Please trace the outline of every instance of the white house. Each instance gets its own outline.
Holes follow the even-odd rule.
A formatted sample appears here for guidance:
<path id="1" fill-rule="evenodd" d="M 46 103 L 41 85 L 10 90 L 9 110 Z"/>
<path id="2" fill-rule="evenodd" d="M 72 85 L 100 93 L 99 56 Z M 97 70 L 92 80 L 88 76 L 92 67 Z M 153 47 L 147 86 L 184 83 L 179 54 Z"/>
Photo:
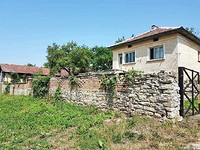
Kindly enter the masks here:
<path id="1" fill-rule="evenodd" d="M 182 27 L 158 27 L 153 25 L 150 31 L 144 33 L 121 42 L 110 46 L 113 52 L 113 69 L 121 70 L 125 70 L 125 71 L 134 69 L 143 71 L 147 73 L 152 72 L 157 72 L 161 70 L 171 71 L 178 72 L 178 67 L 184 67 L 192 69 L 200 72 L 200 39 L 193 34 Z"/>

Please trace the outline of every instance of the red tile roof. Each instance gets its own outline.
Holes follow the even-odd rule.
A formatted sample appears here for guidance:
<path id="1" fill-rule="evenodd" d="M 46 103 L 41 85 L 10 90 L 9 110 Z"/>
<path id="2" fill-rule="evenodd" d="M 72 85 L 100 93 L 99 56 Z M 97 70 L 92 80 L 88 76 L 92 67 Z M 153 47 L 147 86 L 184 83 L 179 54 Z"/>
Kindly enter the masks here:
<path id="1" fill-rule="evenodd" d="M 153 38 L 157 36 L 166 35 L 168 34 L 179 33 L 187 37 L 195 42 L 199 44 L 200 43 L 200 39 L 198 38 L 194 35 L 186 30 L 182 27 L 158 27 L 154 26 L 154 29 L 151 30 L 142 34 L 135 36 L 119 43 L 113 44 L 115 45 L 110 46 L 110 48 L 119 47 L 117 46 L 125 45 L 130 43 L 130 44 L 135 42 L 139 42 L 145 40 Z"/>
<path id="2" fill-rule="evenodd" d="M 13 64 L 0 64 L 0 69 L 1 67 L 2 71 L 6 72 L 10 73 L 8 72 L 13 72 L 25 74 L 36 74 L 41 73 L 43 75 L 48 75 L 50 74 L 50 70 L 47 68 L 38 67 L 30 66 L 15 65 Z"/>
<path id="3" fill-rule="evenodd" d="M 50 69 L 48 68 L 39 67 L 31 66 L 16 65 L 14 64 L 0 64 L 0 66 L 1 70 L 8 73 L 13 72 L 25 74 L 30 74 L 32 75 L 40 73 L 43 75 L 50 75 Z M 68 75 L 67 71 L 66 71 L 62 69 L 60 73 L 56 73 L 56 76 L 67 77 Z"/>

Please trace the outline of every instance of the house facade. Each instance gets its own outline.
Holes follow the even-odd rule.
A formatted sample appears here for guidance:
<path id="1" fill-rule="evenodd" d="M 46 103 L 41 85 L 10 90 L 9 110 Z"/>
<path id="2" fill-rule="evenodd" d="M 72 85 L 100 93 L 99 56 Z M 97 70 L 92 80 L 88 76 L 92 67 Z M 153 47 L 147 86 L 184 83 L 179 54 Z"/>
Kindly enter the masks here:
<path id="1" fill-rule="evenodd" d="M 110 46 L 113 52 L 113 69 L 118 70 L 126 70 L 124 71 L 133 70 L 140 70 L 146 73 L 154 72 L 158 72 L 161 70 L 172 71 L 176 73 L 178 72 L 178 67 L 184 67 L 192 69 L 196 71 L 200 72 L 200 39 L 182 27 L 158 27 L 153 25 L 150 31 L 131 38 L 119 43 Z"/>

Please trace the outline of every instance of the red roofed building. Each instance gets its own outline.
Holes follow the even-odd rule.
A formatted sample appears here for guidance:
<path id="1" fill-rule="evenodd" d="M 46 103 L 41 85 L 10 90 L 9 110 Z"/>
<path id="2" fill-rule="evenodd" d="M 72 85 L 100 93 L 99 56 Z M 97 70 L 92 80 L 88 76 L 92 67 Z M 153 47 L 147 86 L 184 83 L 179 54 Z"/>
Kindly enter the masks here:
<path id="1" fill-rule="evenodd" d="M 22 80 L 27 79 L 27 77 L 33 77 L 33 75 L 39 74 L 45 76 L 51 75 L 50 74 L 50 69 L 48 68 L 39 67 L 31 66 L 27 66 L 11 64 L 0 64 L 0 82 L 9 82 L 7 83 L 11 82 L 11 73 L 17 73 Z M 61 70 L 61 72 L 56 74 L 55 76 L 63 77 L 67 77 L 68 75 L 68 74 L 65 70 Z"/>
<path id="2" fill-rule="evenodd" d="M 0 64 L 0 82 L 10 82 L 11 80 L 11 73 L 16 73 L 22 78 L 24 78 L 31 77 L 36 74 L 40 74 L 46 76 L 50 74 L 50 70 L 47 68 L 38 67 L 32 66 L 26 66 L 10 64 Z"/>
<path id="3" fill-rule="evenodd" d="M 158 27 L 153 24 L 152 29 L 144 33 L 121 42 L 110 46 L 113 52 L 113 69 L 120 70 L 126 70 L 124 71 L 133 70 L 141 70 L 147 73 L 152 72 L 157 72 L 161 70 L 171 71 L 178 72 L 178 67 L 184 67 L 192 69 L 200 72 L 200 39 L 182 27 Z"/>

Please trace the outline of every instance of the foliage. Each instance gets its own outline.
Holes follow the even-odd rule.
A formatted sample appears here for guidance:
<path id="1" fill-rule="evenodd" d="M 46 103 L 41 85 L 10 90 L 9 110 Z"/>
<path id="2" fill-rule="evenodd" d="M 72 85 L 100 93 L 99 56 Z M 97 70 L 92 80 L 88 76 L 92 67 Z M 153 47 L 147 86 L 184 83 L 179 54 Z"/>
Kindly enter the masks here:
<path id="1" fill-rule="evenodd" d="M 139 74 L 143 73 L 143 71 L 137 70 L 130 70 L 126 72 L 124 77 L 120 79 L 120 81 L 125 82 L 130 84 L 134 82 L 132 81 L 134 81 L 136 76 L 141 75 Z"/>
<path id="2" fill-rule="evenodd" d="M 70 74 L 68 78 L 69 80 L 70 87 L 71 89 L 76 88 L 79 86 L 80 82 L 78 78 L 73 74 Z"/>
<path id="3" fill-rule="evenodd" d="M 60 86 L 58 86 L 53 96 L 54 101 L 54 105 L 59 102 L 61 102 L 62 98 L 62 95 Z"/>
<path id="4" fill-rule="evenodd" d="M 112 67 L 112 53 L 111 49 L 110 49 L 106 47 L 101 47 L 95 46 L 97 47 L 92 48 L 93 56 L 92 63 L 92 67 L 94 71 L 101 70 L 110 70 Z"/>
<path id="5" fill-rule="evenodd" d="M 34 63 L 34 65 L 30 63 L 29 63 L 25 66 L 36 66 Z"/>
<path id="6" fill-rule="evenodd" d="M 193 34 L 197 36 L 199 35 L 199 32 L 193 27 L 186 27 L 185 29 Z"/>
<path id="7" fill-rule="evenodd" d="M 112 142 L 115 144 L 123 142 L 122 141 L 122 136 L 119 134 L 114 135 L 112 137 Z"/>
<path id="8" fill-rule="evenodd" d="M 74 42 L 70 42 L 65 45 L 60 46 L 54 43 L 52 46 L 48 46 L 47 50 L 47 54 L 46 59 L 47 57 L 47 63 L 44 64 L 44 66 L 50 68 L 51 70 L 51 74 L 55 74 L 56 72 L 60 72 L 62 68 L 63 69 L 66 70 L 69 74 L 73 73 L 72 74 L 80 72 L 86 72 L 90 65 L 91 61 L 92 52 L 90 51 L 88 47 L 84 46 L 79 46 Z"/>
<path id="9" fill-rule="evenodd" d="M 48 92 L 48 86 L 50 78 L 49 76 L 37 76 L 33 78 L 32 89 L 33 87 L 33 96 L 37 98 L 44 98 L 45 96 Z"/>
<path id="10" fill-rule="evenodd" d="M 188 99 L 186 99 L 184 100 L 184 109 L 185 109 L 185 112 L 189 107 L 190 106 L 190 110 L 189 111 L 188 114 L 192 114 L 192 111 L 191 110 L 192 110 L 192 106 Z M 199 110 L 198 108 L 199 108 L 199 103 L 198 103 L 198 99 L 194 99 L 194 106 L 195 106 L 195 108 L 197 108 L 197 110 Z M 190 105 L 191 105 L 191 106 Z"/>
<path id="11" fill-rule="evenodd" d="M 110 150 L 119 149 L 173 149 L 171 150 L 180 149 L 185 149 L 188 143 L 192 143 L 199 140 L 200 134 L 200 121 L 199 116 L 186 118 L 180 122 L 174 122 L 170 121 L 160 122 L 159 120 L 139 115 L 126 119 L 119 115 L 120 119 L 115 117 L 115 113 L 97 110 L 93 107 L 86 107 L 80 106 L 70 103 L 63 103 L 62 109 L 51 104 L 44 100 L 26 96 L 17 96 L 1 95 L 0 100 L 0 149 L 64 149 L 62 148 L 71 149 L 112 149 Z"/>
<path id="12" fill-rule="evenodd" d="M 103 122 L 105 119 L 109 119 L 113 118 L 113 114 L 105 111 L 103 112 L 96 109 L 92 107 L 86 107 L 80 106 L 70 103 L 63 103 L 62 109 L 58 107 L 52 105 L 43 100 L 25 96 L 10 96 L 2 95 L 0 98 L 0 147 L 3 149 L 26 149 L 27 147 L 30 149 L 62 149 L 67 146 L 67 149 L 76 149 L 80 146 L 80 149 L 103 149 L 106 142 L 99 134 L 94 128 L 103 128 Z M 71 140 L 71 147 L 68 147 Z M 67 140 L 64 143 L 63 140 Z"/>
<path id="13" fill-rule="evenodd" d="M 115 76 L 107 77 L 104 75 L 102 78 L 102 82 L 101 83 L 104 87 L 106 91 L 111 92 L 113 92 L 115 90 L 116 86 L 116 77 Z"/>
<path id="14" fill-rule="evenodd" d="M 4 94 L 9 94 L 10 92 L 10 87 L 11 83 L 7 83 L 5 89 Z"/>
<path id="15" fill-rule="evenodd" d="M 119 43 L 123 41 L 125 41 L 124 35 L 122 38 L 118 38 L 115 42 L 115 43 Z"/>
<path id="16" fill-rule="evenodd" d="M 18 74 L 15 72 L 11 72 L 10 76 L 11 74 L 11 83 L 15 83 L 20 82 L 20 78 L 19 74 Z"/>
<path id="17" fill-rule="evenodd" d="M 144 135 L 133 132 L 129 131 L 125 131 L 123 135 L 124 137 L 125 138 L 126 138 L 133 141 L 140 141 L 144 140 L 145 136 L 144 138 Z"/>

